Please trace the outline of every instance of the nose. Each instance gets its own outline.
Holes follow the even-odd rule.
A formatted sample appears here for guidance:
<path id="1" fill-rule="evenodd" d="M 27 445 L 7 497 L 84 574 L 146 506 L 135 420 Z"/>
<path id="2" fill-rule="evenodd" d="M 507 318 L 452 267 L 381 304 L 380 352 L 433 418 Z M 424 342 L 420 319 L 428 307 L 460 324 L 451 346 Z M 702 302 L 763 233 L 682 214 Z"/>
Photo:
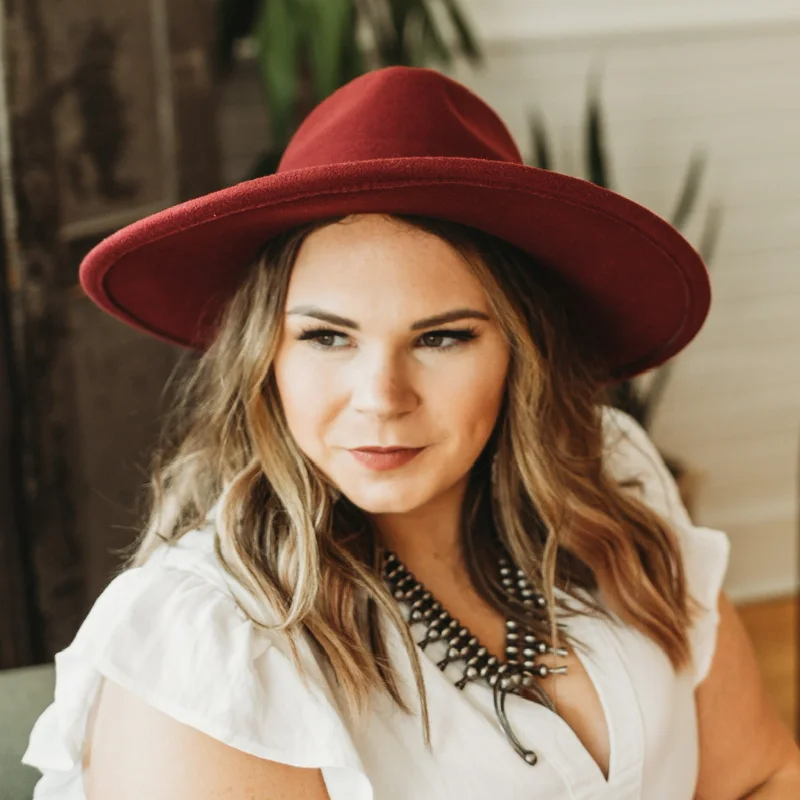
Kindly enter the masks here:
<path id="1" fill-rule="evenodd" d="M 382 419 L 389 419 L 407 415 L 419 406 L 419 397 L 400 358 L 392 354 L 382 353 L 363 358 L 355 365 L 351 398 L 352 407 L 360 413 Z"/>

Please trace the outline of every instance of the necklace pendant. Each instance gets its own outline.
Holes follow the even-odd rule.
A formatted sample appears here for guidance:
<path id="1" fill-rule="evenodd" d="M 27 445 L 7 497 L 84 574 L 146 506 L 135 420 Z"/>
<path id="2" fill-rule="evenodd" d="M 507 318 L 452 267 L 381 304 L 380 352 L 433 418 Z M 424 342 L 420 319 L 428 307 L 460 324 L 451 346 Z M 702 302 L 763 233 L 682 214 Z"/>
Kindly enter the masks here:
<path id="1" fill-rule="evenodd" d="M 488 652 L 468 629 L 455 620 L 394 555 L 389 554 L 384 563 L 384 577 L 395 599 L 409 607 L 408 624 L 425 624 L 425 636 L 417 643 L 422 651 L 431 643 L 442 641 L 446 646 L 445 655 L 435 665 L 443 673 L 449 664 L 460 661 L 464 662 L 462 675 L 455 683 L 457 690 L 463 690 L 469 682 L 484 680 L 493 691 L 494 706 L 502 728 L 513 748 L 527 764 L 536 765 L 539 756 L 533 751 L 523 746 L 510 726 L 505 710 L 505 695 L 512 693 L 537 702 L 556 714 L 555 706 L 538 681 L 551 675 L 567 673 L 567 666 L 552 667 L 535 661 L 538 656 L 548 654 L 565 657 L 569 654 L 566 649 L 553 647 L 548 641 L 541 639 L 530 629 L 513 620 L 506 620 L 505 661 L 501 663 L 499 659 Z M 512 565 L 508 559 L 500 558 L 500 579 L 508 598 L 524 607 L 526 617 L 541 619 L 547 608 L 546 598 L 533 588 L 523 572 Z M 567 626 L 559 623 L 559 628 L 566 630 Z"/>
<path id="2" fill-rule="evenodd" d="M 506 679 L 497 681 L 494 685 L 494 707 L 502 728 L 513 748 L 528 765 L 535 766 L 538 761 L 538 756 L 534 751 L 524 747 L 511 727 L 505 712 L 505 699 L 509 691 L 515 691 L 516 687 L 509 689 L 509 685 L 505 683 Z"/>

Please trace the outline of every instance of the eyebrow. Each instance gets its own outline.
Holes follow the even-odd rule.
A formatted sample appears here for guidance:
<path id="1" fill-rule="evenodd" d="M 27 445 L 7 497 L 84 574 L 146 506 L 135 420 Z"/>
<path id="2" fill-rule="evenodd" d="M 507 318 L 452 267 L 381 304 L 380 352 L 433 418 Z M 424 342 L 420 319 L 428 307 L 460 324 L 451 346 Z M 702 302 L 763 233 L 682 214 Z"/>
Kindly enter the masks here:
<path id="1" fill-rule="evenodd" d="M 478 319 L 487 321 L 491 319 L 489 315 L 476 309 L 463 308 L 454 310 L 416 321 L 410 326 L 410 330 L 414 331 L 465 319 Z M 354 330 L 360 330 L 360 326 L 355 321 L 323 310 L 314 306 L 297 306 L 287 312 L 287 316 L 306 316 Z"/>

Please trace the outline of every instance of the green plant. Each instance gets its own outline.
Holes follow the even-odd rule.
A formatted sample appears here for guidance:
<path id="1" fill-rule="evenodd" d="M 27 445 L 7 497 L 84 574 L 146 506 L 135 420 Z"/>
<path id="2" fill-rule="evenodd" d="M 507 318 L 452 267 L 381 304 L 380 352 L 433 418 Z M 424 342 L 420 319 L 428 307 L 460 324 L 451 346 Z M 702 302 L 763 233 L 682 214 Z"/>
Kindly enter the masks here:
<path id="1" fill-rule="evenodd" d="M 483 59 L 478 43 L 456 0 L 217 0 L 217 61 L 219 74 L 223 76 L 230 70 L 237 41 L 250 38 L 255 48 L 271 129 L 270 147 L 262 153 L 250 177 L 272 173 L 276 169 L 282 153 L 297 126 L 312 108 L 338 88 L 369 69 L 392 65 L 449 65 L 456 56 L 464 56 L 474 64 Z"/>
<path id="2" fill-rule="evenodd" d="M 605 140 L 605 129 L 598 76 L 594 74 L 590 80 L 587 104 L 585 132 L 585 152 L 587 180 L 605 188 L 613 189 Z M 611 403 L 629 413 L 646 429 L 650 428 L 657 408 L 661 400 L 675 359 L 652 372 L 647 390 L 643 389 L 640 382 L 635 380 L 624 381 L 614 386 L 611 395 Z M 669 221 L 679 230 L 683 231 L 691 218 L 696 205 L 707 161 L 705 151 L 696 151 L 690 159 L 676 204 Z M 554 169 L 547 134 L 541 113 L 536 112 L 529 117 L 532 153 L 528 163 L 544 169 Z M 712 204 L 706 214 L 697 250 L 707 266 L 711 263 L 718 239 L 721 226 L 722 212 L 719 204 Z"/>

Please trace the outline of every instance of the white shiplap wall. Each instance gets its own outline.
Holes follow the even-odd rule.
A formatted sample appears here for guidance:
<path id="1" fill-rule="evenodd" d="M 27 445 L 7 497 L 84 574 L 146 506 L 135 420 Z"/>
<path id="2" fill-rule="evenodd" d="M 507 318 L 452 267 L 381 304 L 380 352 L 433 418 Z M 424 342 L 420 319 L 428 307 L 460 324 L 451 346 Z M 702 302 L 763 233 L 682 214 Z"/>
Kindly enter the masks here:
<path id="1" fill-rule="evenodd" d="M 527 41 L 549 39 L 560 41 L 586 36 L 594 39 L 607 34 L 655 32 L 660 34 L 677 30 L 696 30 L 708 27 L 718 30 L 731 25 L 757 26 L 800 19 L 800 4 L 795 0 L 701 0 L 461 0 L 461 5 L 470 15 L 483 39 L 490 42 L 514 40 Z"/>
<path id="2" fill-rule="evenodd" d="M 609 147 L 616 189 L 667 217 L 672 210 L 686 164 L 694 147 L 705 147 L 710 158 L 702 205 L 718 200 L 724 207 L 724 224 L 712 271 L 714 302 L 707 326 L 677 364 L 652 435 L 658 444 L 703 473 L 696 514 L 700 523 L 727 531 L 733 543 L 726 588 L 737 601 L 790 592 L 798 587 L 798 460 L 800 452 L 800 2 L 680 1 L 637 3 L 627 0 L 552 2 L 545 0 L 465 0 L 479 31 L 490 32 L 488 68 L 475 74 L 463 67 L 454 74 L 495 105 L 525 151 L 528 110 L 540 109 L 553 135 L 559 170 L 582 175 L 582 129 L 587 78 L 593 67 L 602 70 Z M 699 215 L 687 235 L 697 241 Z"/>
<path id="3" fill-rule="evenodd" d="M 582 175 L 582 127 L 588 74 L 594 66 L 602 69 L 608 143 L 617 190 L 666 216 L 671 212 L 689 155 L 695 147 L 705 147 L 710 159 L 701 205 L 718 200 L 725 207 L 722 234 L 713 266 L 714 304 L 708 323 L 693 345 L 680 357 L 652 435 L 657 443 L 704 474 L 696 512 L 700 523 L 727 531 L 733 546 L 726 588 L 736 601 L 790 592 L 798 586 L 797 498 L 800 439 L 800 0 L 648 0 L 560 0 L 461 0 L 486 46 L 489 61 L 479 72 L 461 66 L 452 73 L 487 99 L 507 122 L 524 153 L 527 149 L 527 114 L 532 108 L 540 109 L 552 134 L 558 170 Z M 224 93 L 223 135 L 228 182 L 239 179 L 267 131 L 252 66 L 246 64 Z M 696 240 L 699 216 L 687 234 Z"/>

